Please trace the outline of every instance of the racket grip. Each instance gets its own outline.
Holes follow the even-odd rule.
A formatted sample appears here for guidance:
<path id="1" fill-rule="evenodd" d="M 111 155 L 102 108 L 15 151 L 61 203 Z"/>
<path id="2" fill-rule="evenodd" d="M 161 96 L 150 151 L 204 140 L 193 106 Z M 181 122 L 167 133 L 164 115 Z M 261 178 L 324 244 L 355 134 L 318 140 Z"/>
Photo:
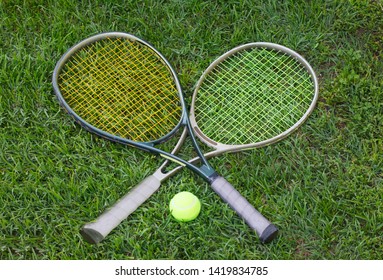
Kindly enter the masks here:
<path id="1" fill-rule="evenodd" d="M 235 210 L 240 217 L 244 219 L 244 220 L 251 228 L 255 230 L 258 235 L 261 242 L 265 243 L 269 242 L 275 238 L 278 231 L 277 227 L 270 222 L 251 205 L 231 184 L 222 177 L 218 176 L 218 177 L 214 179 L 211 185 L 213 189 L 225 202 L 229 204 L 231 208 Z"/>
<path id="2" fill-rule="evenodd" d="M 157 191 L 161 183 L 155 176 L 151 175 L 145 179 L 117 202 L 108 210 L 101 215 L 97 220 L 84 226 L 80 232 L 84 239 L 90 243 L 95 244 L 100 242 L 116 227 L 142 204 L 153 194 Z"/>

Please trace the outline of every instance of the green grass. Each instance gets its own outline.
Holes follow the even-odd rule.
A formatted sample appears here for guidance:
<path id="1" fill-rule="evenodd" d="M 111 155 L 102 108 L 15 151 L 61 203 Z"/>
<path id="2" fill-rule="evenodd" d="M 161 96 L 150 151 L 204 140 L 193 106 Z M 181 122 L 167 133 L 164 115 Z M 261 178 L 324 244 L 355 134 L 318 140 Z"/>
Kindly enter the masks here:
<path id="1" fill-rule="evenodd" d="M 73 1 L 67 0 L 15 1 L 2 0 L 0 4 L 0 215 L 0 259 L 383 259 L 383 16 L 383 1 L 244 1 Z M 164 184 L 156 194 L 125 221 L 100 245 L 92 246 L 82 240 L 78 230 L 83 224 L 95 218 L 133 186 L 156 169 L 161 160 L 145 153 L 100 139 L 79 128 L 60 108 L 52 90 L 51 79 L 53 69 L 60 56 L 71 46 L 82 39 L 103 31 L 120 31 L 132 33 L 150 42 L 162 52 L 175 67 L 189 100 L 194 85 L 202 71 L 219 55 L 237 45 L 254 41 L 264 41 L 278 43 L 294 49 L 305 57 L 316 71 L 320 80 L 320 100 L 312 116 L 298 132 L 278 144 L 257 150 L 214 158 L 211 163 L 254 205 L 280 228 L 280 236 L 268 246 L 260 244 L 255 235 L 236 215 L 201 179 L 187 171 L 180 173 Z M 182 190 L 190 190 L 202 199 L 202 212 L 195 221 L 182 224 L 175 222 L 168 213 L 167 205 L 173 195 Z"/>

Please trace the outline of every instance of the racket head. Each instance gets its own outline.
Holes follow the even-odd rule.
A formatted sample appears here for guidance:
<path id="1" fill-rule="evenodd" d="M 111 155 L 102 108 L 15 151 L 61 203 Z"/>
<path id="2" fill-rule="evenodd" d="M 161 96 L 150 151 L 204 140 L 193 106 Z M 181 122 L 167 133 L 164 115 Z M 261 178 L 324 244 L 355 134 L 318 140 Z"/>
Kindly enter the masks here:
<path id="1" fill-rule="evenodd" d="M 72 117 L 86 129 L 98 135 L 113 141 L 126 144 L 145 143 L 141 148 L 163 142 L 174 135 L 183 122 L 186 111 L 182 90 L 176 74 L 168 61 L 150 44 L 130 34 L 117 32 L 99 34 L 86 39 L 69 49 L 61 58 L 55 67 L 52 79 L 54 91 L 60 103 Z"/>
<path id="2" fill-rule="evenodd" d="M 236 151 L 259 147 L 274 143 L 284 138 L 296 130 L 308 117 L 315 107 L 318 97 L 319 88 L 316 74 L 308 62 L 300 55 L 291 49 L 277 44 L 264 42 L 257 42 L 239 46 L 227 52 L 215 60 L 204 72 L 196 84 L 192 99 L 190 118 L 191 125 L 197 136 L 206 144 L 215 149 L 208 157 L 228 151 Z"/>

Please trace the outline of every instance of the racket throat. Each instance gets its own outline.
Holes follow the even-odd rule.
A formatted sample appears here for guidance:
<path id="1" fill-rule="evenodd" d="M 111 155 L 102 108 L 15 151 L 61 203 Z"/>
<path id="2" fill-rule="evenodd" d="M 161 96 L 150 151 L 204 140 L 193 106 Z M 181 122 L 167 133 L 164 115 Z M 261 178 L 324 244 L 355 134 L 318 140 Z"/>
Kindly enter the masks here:
<path id="1" fill-rule="evenodd" d="M 207 177 L 208 182 L 211 183 L 218 175 L 218 174 L 211 166 L 207 165 L 202 165 L 200 168 L 200 169 Z"/>

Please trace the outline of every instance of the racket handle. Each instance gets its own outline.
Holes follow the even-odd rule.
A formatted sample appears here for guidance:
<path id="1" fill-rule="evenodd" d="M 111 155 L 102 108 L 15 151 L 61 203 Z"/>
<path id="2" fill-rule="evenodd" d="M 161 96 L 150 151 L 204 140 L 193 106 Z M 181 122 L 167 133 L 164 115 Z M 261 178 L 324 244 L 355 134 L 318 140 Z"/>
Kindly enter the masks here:
<path id="1" fill-rule="evenodd" d="M 223 200 L 229 204 L 231 208 L 235 210 L 240 217 L 253 229 L 257 232 L 261 242 L 265 243 L 269 242 L 275 238 L 278 231 L 277 227 L 270 222 L 251 205 L 231 184 L 222 177 L 218 176 L 211 184 L 213 189 Z"/>
<path id="2" fill-rule="evenodd" d="M 148 199 L 151 195 L 157 191 L 161 183 L 155 176 L 151 175 L 145 179 L 117 202 L 108 210 L 101 215 L 97 220 L 84 226 L 80 232 L 84 239 L 90 243 L 96 244 L 103 240 L 108 234 Z"/>

